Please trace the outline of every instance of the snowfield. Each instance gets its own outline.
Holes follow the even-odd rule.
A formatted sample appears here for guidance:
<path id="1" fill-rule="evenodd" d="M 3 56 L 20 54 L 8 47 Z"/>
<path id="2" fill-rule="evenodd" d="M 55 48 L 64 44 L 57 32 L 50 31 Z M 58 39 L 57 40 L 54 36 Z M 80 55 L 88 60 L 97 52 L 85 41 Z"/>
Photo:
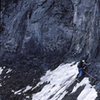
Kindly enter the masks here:
<path id="1" fill-rule="evenodd" d="M 32 89 L 34 89 L 38 87 L 40 85 L 44 83 L 47 83 L 42 89 L 40 92 L 33 94 L 32 99 L 33 100 L 67 100 L 63 98 L 65 97 L 65 94 L 66 96 L 69 92 L 68 89 L 76 80 L 76 78 L 78 73 L 77 62 L 75 65 L 71 65 L 74 63 L 70 63 L 68 64 L 63 64 L 59 66 L 55 70 L 51 71 L 50 70 L 46 72 L 48 73 L 45 74 L 45 76 L 41 77 L 41 81 L 37 84 L 37 86 Z M 97 96 L 97 93 L 94 87 L 94 86 L 91 85 L 89 79 L 90 78 L 85 77 L 82 81 L 76 84 L 73 88 L 71 93 L 69 94 L 72 94 L 78 91 L 77 90 L 77 89 L 82 86 L 84 86 L 83 90 L 80 93 L 77 97 L 76 99 L 79 100 L 95 100 Z M 71 100 L 70 98 L 69 100 Z"/>

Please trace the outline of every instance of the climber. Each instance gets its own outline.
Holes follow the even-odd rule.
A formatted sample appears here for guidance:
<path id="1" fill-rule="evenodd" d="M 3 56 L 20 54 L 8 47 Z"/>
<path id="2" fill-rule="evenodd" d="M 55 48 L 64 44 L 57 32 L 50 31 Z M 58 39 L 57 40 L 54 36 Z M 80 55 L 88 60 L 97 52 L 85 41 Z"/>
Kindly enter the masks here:
<path id="1" fill-rule="evenodd" d="M 87 65 L 88 67 L 88 65 L 84 59 L 83 59 L 79 62 L 78 67 L 79 73 L 77 77 L 79 78 L 83 78 L 85 76 L 85 72 L 89 71 L 88 70 Z"/>

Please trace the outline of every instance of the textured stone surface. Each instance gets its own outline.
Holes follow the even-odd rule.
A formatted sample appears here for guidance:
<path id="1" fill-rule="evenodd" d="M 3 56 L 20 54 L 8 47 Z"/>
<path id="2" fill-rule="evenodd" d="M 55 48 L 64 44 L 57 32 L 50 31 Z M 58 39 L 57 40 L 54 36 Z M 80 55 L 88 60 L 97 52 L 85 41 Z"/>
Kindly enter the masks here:
<path id="1" fill-rule="evenodd" d="M 41 53 L 47 56 L 48 55 L 52 56 L 53 55 L 61 55 L 73 53 L 76 55 L 82 54 L 84 55 L 89 54 L 89 57 L 92 58 L 96 57 L 97 58 L 100 54 L 99 55 L 100 45 L 99 47 L 100 41 L 100 33 L 99 35 L 100 29 L 100 15 L 99 11 L 100 11 L 99 7 L 100 5 L 98 0 L 93 0 L 91 3 L 91 0 L 86 1 L 86 0 L 83 1 L 79 0 L 74 1 L 68 0 L 63 0 L 65 1 L 59 0 L 58 1 L 52 0 L 39 0 L 37 1 L 33 0 L 27 1 L 27 0 L 15 2 L 12 0 L 14 2 L 10 2 L 6 3 L 5 8 L 1 12 L 2 25 L 1 25 L 4 30 L 2 29 L 3 30 L 0 35 L 0 46 L 1 44 L 0 53 L 0 57 L 5 59 L 8 57 L 17 53 L 25 54 L 25 56 L 28 52 L 28 54 L 32 53 L 33 55 L 39 52 L 41 55 Z"/>
<path id="2" fill-rule="evenodd" d="M 43 73 L 43 72 L 49 68 L 53 69 L 59 65 L 61 63 L 69 58 L 71 59 L 75 59 L 80 58 L 86 55 L 89 55 L 89 59 L 92 61 L 94 58 L 96 61 L 100 61 L 100 1 L 98 0 L 8 0 L 1 0 L 0 17 L 1 21 L 0 26 L 0 65 L 1 67 L 6 66 L 7 68 L 11 68 L 15 71 L 13 71 L 11 76 L 11 80 L 6 80 L 2 78 L 3 81 L 6 81 L 4 87 L 2 88 L 2 92 L 5 96 L 10 97 L 11 93 L 11 89 L 15 89 L 16 90 L 27 85 L 32 83 L 32 80 L 37 78 L 37 81 L 32 84 L 36 84 L 39 79 L 38 79 Z M 14 86 L 12 80 L 19 84 L 17 87 L 11 87 Z M 20 79 L 21 81 L 24 84 L 20 84 Z M 4 91 L 6 86 L 6 94 Z M 10 87 L 8 84 L 9 82 L 11 85 Z M 4 77 L 5 73 L 1 76 Z M 95 72 L 99 73 L 97 70 Z M 35 77 L 32 79 L 33 75 Z M 94 74 L 94 72 L 91 73 Z M 19 77 L 21 78 L 16 78 Z M 12 99 L 13 100 L 13 96 Z"/>
<path id="3" fill-rule="evenodd" d="M 83 0 L 76 0 L 79 2 L 76 2 L 74 6 L 75 6 L 74 9 L 75 9 L 74 18 L 74 22 L 76 26 L 76 30 L 78 31 L 76 36 L 78 37 L 75 37 L 75 42 L 73 43 L 77 44 L 74 46 L 77 46 L 73 49 L 77 48 L 75 49 L 79 52 L 77 53 L 83 53 L 81 52 L 89 54 L 90 58 L 97 58 L 95 57 L 100 56 L 99 49 L 100 51 L 100 33 L 99 35 L 100 31 L 100 7 L 99 2 L 100 4 L 99 0 L 94 0 L 90 1 L 92 0 L 85 1 L 87 0 L 81 1 Z"/>

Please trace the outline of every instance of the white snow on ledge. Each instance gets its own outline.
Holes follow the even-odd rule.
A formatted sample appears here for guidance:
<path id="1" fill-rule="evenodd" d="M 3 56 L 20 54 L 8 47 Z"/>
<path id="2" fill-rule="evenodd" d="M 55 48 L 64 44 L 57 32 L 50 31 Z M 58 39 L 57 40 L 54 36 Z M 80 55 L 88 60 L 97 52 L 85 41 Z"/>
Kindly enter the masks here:
<path id="1" fill-rule="evenodd" d="M 78 97 L 77 100 L 95 100 L 97 96 L 97 93 L 95 89 L 94 90 L 94 86 L 91 85 L 89 79 L 90 78 L 85 78 L 79 83 L 77 83 L 77 84 L 74 88 L 72 92 L 73 93 L 81 86 L 85 85 L 85 87 Z"/>
<path id="2" fill-rule="evenodd" d="M 46 75 L 41 78 L 41 81 L 37 86 L 45 82 L 49 82 L 49 84 L 45 85 L 43 89 L 39 92 L 35 94 L 33 94 L 32 99 L 33 100 L 61 100 L 67 93 L 67 91 L 64 91 L 75 81 L 75 77 L 76 78 L 78 73 L 77 64 L 76 64 L 73 66 L 71 66 L 72 63 L 68 64 L 66 64 L 58 66 L 58 68 L 54 69 L 56 70 L 50 71 L 51 70 L 47 71 Z"/>
<path id="3" fill-rule="evenodd" d="M 33 94 L 32 99 L 33 100 L 62 100 L 63 97 L 68 93 L 67 88 L 72 85 L 73 82 L 75 82 L 78 72 L 77 63 L 75 65 L 71 66 L 73 64 L 71 63 L 67 64 L 64 64 L 57 67 L 59 68 L 54 69 L 56 70 L 50 71 L 51 70 L 47 71 L 48 72 L 44 75 L 46 76 L 41 77 L 41 81 L 39 82 L 35 88 L 44 83 L 46 82 L 49 83 L 45 85 L 40 92 Z M 76 84 L 76 85 L 73 89 L 72 93 L 76 92 L 77 89 L 81 86 L 85 85 L 85 87 L 82 91 L 77 98 L 77 100 L 95 100 L 96 96 L 97 98 L 97 93 L 95 89 L 94 90 L 94 86 L 91 86 L 91 85 L 88 78 L 84 78 L 81 82 Z"/>
<path id="4" fill-rule="evenodd" d="M 82 92 L 81 92 L 77 99 L 78 100 L 95 100 L 97 96 L 97 93 L 93 86 L 92 86 L 89 84 L 88 83 Z"/>

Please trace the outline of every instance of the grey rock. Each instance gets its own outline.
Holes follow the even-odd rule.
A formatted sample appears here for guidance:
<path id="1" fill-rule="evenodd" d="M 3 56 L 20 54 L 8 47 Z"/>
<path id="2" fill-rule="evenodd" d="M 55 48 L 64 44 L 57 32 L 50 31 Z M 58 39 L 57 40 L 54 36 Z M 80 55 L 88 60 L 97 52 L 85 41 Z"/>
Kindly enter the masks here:
<path id="1" fill-rule="evenodd" d="M 0 17 L 1 22 L 0 25 L 0 66 L 6 66 L 7 68 L 11 67 L 13 71 L 12 75 L 13 74 L 10 80 L 5 80 L 2 77 L 2 82 L 4 80 L 6 89 L 3 86 L 2 90 L 2 94 L 6 95 L 4 97 L 8 98 L 8 100 L 15 100 L 13 99 L 19 100 L 24 98 L 23 96 L 21 97 L 15 96 L 17 97 L 13 97 L 10 89 L 14 89 L 16 90 L 25 86 L 29 84 L 34 84 L 34 85 L 38 82 L 40 77 L 46 70 L 55 68 L 61 63 L 64 61 L 69 60 L 75 59 L 80 59 L 84 56 L 88 55 L 88 60 L 92 62 L 95 61 L 95 62 L 100 61 L 100 0 L 1 0 Z M 98 68 L 94 70 L 94 66 L 90 66 L 90 71 L 92 75 L 98 74 L 98 76 L 100 72 L 97 70 L 100 69 L 99 65 L 95 68 Z M 34 75 L 34 79 L 38 79 L 33 83 L 32 82 L 32 78 Z M 17 87 L 14 86 L 14 80 L 17 84 L 18 83 Z M 5 94 L 4 90 L 8 91 Z M 100 79 L 99 75 L 97 79 Z M 16 77 L 20 77 L 19 79 Z M 22 81 L 22 83 L 19 82 Z M 10 83 L 11 85 L 8 84 Z"/>

